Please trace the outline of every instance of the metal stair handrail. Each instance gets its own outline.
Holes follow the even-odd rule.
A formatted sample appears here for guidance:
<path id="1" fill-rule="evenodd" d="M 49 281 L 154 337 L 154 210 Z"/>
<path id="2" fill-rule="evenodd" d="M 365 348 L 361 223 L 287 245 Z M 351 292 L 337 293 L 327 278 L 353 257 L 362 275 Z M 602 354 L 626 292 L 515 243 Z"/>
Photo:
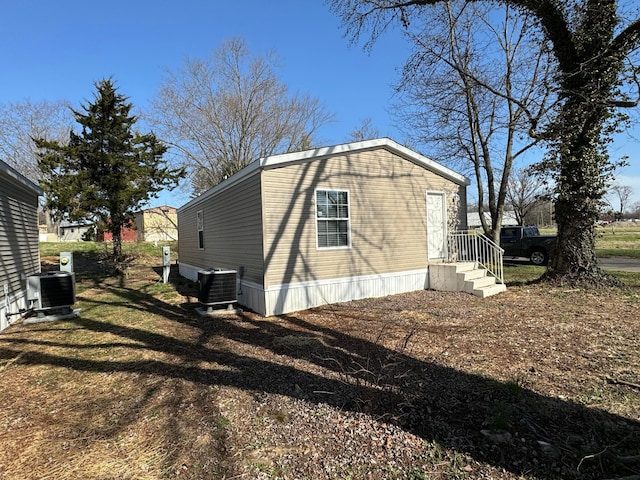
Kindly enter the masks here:
<path id="1" fill-rule="evenodd" d="M 488 273 L 496 278 L 496 282 L 504 284 L 504 269 L 503 260 L 504 250 L 500 246 L 484 235 L 478 230 L 469 230 L 467 231 L 458 231 L 450 232 L 448 236 L 448 251 L 449 261 L 454 262 L 474 262 L 476 265 L 486 269 Z"/>

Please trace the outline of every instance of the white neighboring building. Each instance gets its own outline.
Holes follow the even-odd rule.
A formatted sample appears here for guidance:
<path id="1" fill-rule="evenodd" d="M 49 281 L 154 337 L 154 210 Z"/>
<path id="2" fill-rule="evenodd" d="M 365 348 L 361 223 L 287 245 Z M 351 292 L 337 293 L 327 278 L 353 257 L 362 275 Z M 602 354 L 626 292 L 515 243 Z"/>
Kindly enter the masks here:
<path id="1" fill-rule="evenodd" d="M 78 222 L 62 221 L 58 228 L 58 242 L 76 242 L 85 240 L 84 235 L 89 231 L 92 226 L 92 223 L 86 222 Z"/>
<path id="2" fill-rule="evenodd" d="M 481 224 L 480 217 L 478 212 L 467 212 L 467 224 L 469 229 L 481 228 Z M 515 226 L 519 224 L 513 211 L 505 211 L 503 214 L 503 219 L 502 226 Z M 490 215 L 489 212 L 483 212 L 484 217 L 487 223 L 491 223 Z"/>

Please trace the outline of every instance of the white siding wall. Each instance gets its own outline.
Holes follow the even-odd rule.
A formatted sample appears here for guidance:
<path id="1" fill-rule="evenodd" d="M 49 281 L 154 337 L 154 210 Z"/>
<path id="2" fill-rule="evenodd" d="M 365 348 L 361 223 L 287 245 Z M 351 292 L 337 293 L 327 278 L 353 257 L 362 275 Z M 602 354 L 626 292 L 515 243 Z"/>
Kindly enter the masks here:
<path id="1" fill-rule="evenodd" d="M 428 282 L 428 268 L 414 271 L 332 279 L 319 281 L 303 282 L 292 284 L 271 286 L 265 293 L 265 315 L 277 315 L 327 304 L 346 302 L 366 298 L 372 298 L 425 289 L 429 287 Z"/>
<path id="2" fill-rule="evenodd" d="M 4 172 L 0 169 L 0 331 L 20 317 L 10 314 L 26 307 L 24 297 L 25 284 L 24 277 L 40 271 L 39 238 L 37 223 L 37 193 L 29 189 Z"/>

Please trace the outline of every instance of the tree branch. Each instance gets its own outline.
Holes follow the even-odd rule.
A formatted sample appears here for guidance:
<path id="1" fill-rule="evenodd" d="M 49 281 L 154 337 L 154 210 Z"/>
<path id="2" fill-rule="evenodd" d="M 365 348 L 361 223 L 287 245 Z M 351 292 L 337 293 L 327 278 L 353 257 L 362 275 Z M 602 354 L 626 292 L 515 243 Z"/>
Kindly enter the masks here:
<path id="1" fill-rule="evenodd" d="M 612 54 L 618 54 L 627 55 L 632 51 L 640 47 L 640 18 L 630 24 L 615 37 L 611 43 L 609 50 Z"/>

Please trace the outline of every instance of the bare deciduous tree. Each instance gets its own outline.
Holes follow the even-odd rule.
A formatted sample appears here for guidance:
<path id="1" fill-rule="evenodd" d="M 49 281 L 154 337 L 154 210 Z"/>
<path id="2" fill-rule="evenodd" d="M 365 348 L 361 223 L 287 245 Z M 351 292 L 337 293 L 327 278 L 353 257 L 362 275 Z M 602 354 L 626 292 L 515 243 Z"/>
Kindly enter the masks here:
<path id="1" fill-rule="evenodd" d="M 153 102 L 153 109 L 149 117 L 163 141 L 173 147 L 179 162 L 188 169 L 194 193 L 199 193 L 217 184 L 258 158 L 270 155 L 289 152 L 312 147 L 317 129 L 333 119 L 316 97 L 291 93 L 285 84 L 278 79 L 275 71 L 276 59 L 272 53 L 261 57 L 251 55 L 244 40 L 236 38 L 226 42 L 207 59 L 187 59 L 180 71 L 168 72 Z"/>
<path id="2" fill-rule="evenodd" d="M 36 183 L 42 181 L 42 174 L 38 167 L 37 149 L 33 138 L 46 138 L 63 143 L 67 142 L 73 121 L 73 116 L 67 101 L 50 102 L 46 101 L 36 102 L 26 100 L 5 104 L 0 104 L 0 157 L 23 175 Z M 54 232 L 56 228 L 55 223 L 49 211 L 44 210 L 42 217 L 46 223 L 48 232 Z M 40 206 L 44 209 L 44 203 Z"/>
<path id="3" fill-rule="evenodd" d="M 530 32 L 531 19 L 526 16 L 517 16 L 508 5 L 498 8 L 480 4 L 455 1 L 438 4 L 424 23 L 406 32 L 414 46 L 414 52 L 404 69 L 400 90 L 403 94 L 398 115 L 403 125 L 419 133 L 421 142 L 435 149 L 437 157 L 445 163 L 452 163 L 475 178 L 480 217 L 484 231 L 497 241 L 508 191 L 508 183 L 513 162 L 532 148 L 539 140 L 527 135 L 532 123 L 545 123 L 553 101 L 550 89 L 544 81 L 553 67 L 544 42 Z M 490 222 L 483 214 L 486 210 L 490 213 Z"/>
<path id="4" fill-rule="evenodd" d="M 36 147 L 33 138 L 46 138 L 58 141 L 67 141 L 73 120 L 72 114 L 68 103 L 64 101 L 54 102 L 33 102 L 26 100 L 24 101 L 5 104 L 0 104 L 0 157 L 23 175 L 37 183 L 40 179 L 41 173 L 38 168 L 37 163 Z"/>
<path id="5" fill-rule="evenodd" d="M 361 124 L 352 130 L 349 135 L 348 141 L 361 141 L 373 139 L 378 138 L 380 135 L 379 130 L 372 125 L 372 119 L 369 117 L 363 119 Z"/>
<path id="6" fill-rule="evenodd" d="M 540 205 L 548 201 L 548 196 L 545 191 L 545 183 L 544 179 L 532 174 L 529 169 L 521 169 L 512 172 L 508 182 L 507 197 L 507 204 L 513 209 L 516 219 L 519 224 L 524 224 L 528 216 Z"/>
<path id="7" fill-rule="evenodd" d="M 628 117 L 623 110 L 640 106 L 640 8 L 635 0 L 466 0 L 467 4 L 478 3 L 500 6 L 512 6 L 517 15 L 529 15 L 534 18 L 533 27 L 548 43 L 557 67 L 555 73 L 545 79 L 556 91 L 560 101 L 555 118 L 545 128 L 534 121 L 531 125 L 531 135 L 545 140 L 549 153 L 539 165 L 539 171 L 548 174 L 554 182 L 555 214 L 558 230 L 555 252 L 544 276 L 550 281 L 584 285 L 618 285 L 618 280 L 600 269 L 597 261 L 595 227 L 603 197 L 617 164 L 610 159 L 608 148 L 614 134 L 627 126 Z M 342 19 L 349 35 L 354 41 L 367 31 L 370 35 L 366 45 L 371 45 L 390 25 L 399 24 L 407 31 L 415 19 L 434 14 L 433 6 L 452 0 L 328 0 L 332 8 Z"/>
<path id="8" fill-rule="evenodd" d="M 620 219 L 628 207 L 629 202 L 634 192 L 633 187 L 626 185 L 622 185 L 618 183 L 613 183 L 609 189 L 609 194 L 605 197 L 613 210 L 616 214 Z"/>

